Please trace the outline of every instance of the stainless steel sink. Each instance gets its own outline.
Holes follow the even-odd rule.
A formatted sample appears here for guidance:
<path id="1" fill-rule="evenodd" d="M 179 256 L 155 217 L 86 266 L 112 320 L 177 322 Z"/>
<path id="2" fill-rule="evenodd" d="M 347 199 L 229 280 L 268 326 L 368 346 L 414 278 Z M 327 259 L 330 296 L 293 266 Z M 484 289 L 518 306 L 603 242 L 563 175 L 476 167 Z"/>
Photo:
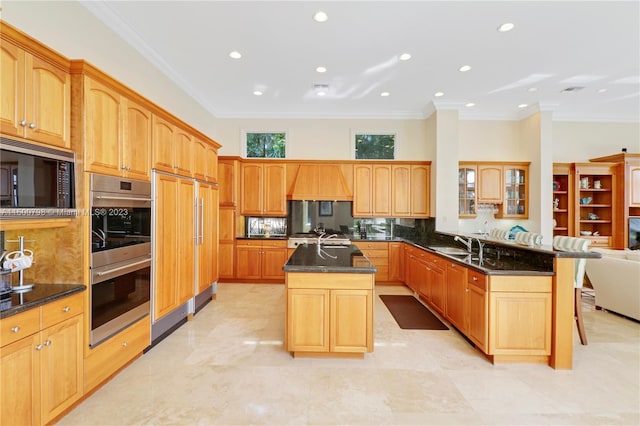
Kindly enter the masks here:
<path id="1" fill-rule="evenodd" d="M 441 253 L 454 256 L 465 256 L 470 254 L 467 250 L 460 248 L 455 247 L 435 246 L 429 246 L 428 248 Z"/>

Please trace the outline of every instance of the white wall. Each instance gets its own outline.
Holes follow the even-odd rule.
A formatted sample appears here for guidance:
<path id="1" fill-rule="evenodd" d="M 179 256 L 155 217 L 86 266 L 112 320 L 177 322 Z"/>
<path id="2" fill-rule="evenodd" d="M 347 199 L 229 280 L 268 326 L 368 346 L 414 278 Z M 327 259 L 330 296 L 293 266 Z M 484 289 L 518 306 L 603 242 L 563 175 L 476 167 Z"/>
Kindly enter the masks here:
<path id="1" fill-rule="evenodd" d="M 190 97 L 170 79 L 162 73 L 79 3 L 75 1 L 14 1 L 3 1 L 0 18 L 69 59 L 84 59 L 138 93 L 207 135 L 213 138 L 214 117 L 199 104 Z"/>
<path id="2" fill-rule="evenodd" d="M 553 156 L 554 162 L 585 162 L 590 159 L 620 153 L 622 148 L 626 147 L 629 153 L 640 153 L 640 122 L 632 123 L 577 122 L 553 122 Z"/>
<path id="3" fill-rule="evenodd" d="M 287 131 L 286 158 L 303 159 L 344 160 L 352 159 L 354 147 L 351 137 L 353 131 L 388 132 L 396 132 L 396 160 L 432 161 L 431 153 L 435 150 L 429 146 L 427 135 L 427 125 L 425 120 L 343 119 L 233 119 L 217 118 L 214 139 L 223 145 L 219 152 L 220 155 L 234 156 L 242 154 L 241 131 Z"/>
<path id="4" fill-rule="evenodd" d="M 528 161 L 519 149 L 519 121 L 475 120 L 459 120 L 459 161 Z"/>

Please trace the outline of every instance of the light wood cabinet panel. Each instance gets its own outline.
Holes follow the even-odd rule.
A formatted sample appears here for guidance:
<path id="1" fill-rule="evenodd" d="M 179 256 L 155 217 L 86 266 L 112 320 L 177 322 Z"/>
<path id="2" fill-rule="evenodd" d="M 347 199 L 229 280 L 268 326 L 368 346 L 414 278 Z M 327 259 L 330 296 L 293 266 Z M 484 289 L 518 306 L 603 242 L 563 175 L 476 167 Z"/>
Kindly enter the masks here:
<path id="1" fill-rule="evenodd" d="M 150 318 L 147 316 L 126 329 L 120 333 L 110 338 L 91 350 L 90 354 L 85 359 L 85 377 L 84 381 L 86 394 L 106 380 L 121 368 L 136 357 L 142 354 L 143 350 L 149 346 L 151 342 L 150 328 L 151 330 Z"/>
<path id="2" fill-rule="evenodd" d="M 158 170 L 168 172 L 173 172 L 175 163 L 174 154 L 175 145 L 174 144 L 175 126 L 166 120 L 154 114 L 152 119 L 153 127 L 153 167 Z"/>
<path id="3" fill-rule="evenodd" d="M 210 185 L 199 182 L 198 189 L 198 204 L 199 211 L 197 228 L 198 230 L 197 247 L 198 275 L 196 289 L 196 294 L 199 294 L 218 280 L 219 275 L 217 250 L 218 246 L 218 189 Z"/>
<path id="4" fill-rule="evenodd" d="M 42 360 L 41 372 L 42 376 L 42 393 L 41 402 L 43 423 L 47 423 L 59 415 L 76 401 L 80 399 L 84 393 L 83 384 L 83 348 L 82 315 L 77 315 L 58 324 L 45 329 L 41 334 L 41 339 L 45 347 L 41 352 Z"/>
<path id="5" fill-rule="evenodd" d="M 84 393 L 83 376 L 83 294 L 76 294 L 1 320 L 3 335 L 0 350 L 0 394 L 2 401 L 0 408 L 0 418 L 3 424 L 31 424 L 36 425 L 47 424 L 79 400 Z M 70 309 L 59 312 L 62 305 Z M 21 336 L 16 340 L 12 339 L 16 336 Z M 7 334 L 11 339 L 4 339 Z"/>
<path id="6" fill-rule="evenodd" d="M 235 265 L 234 261 L 235 255 L 235 245 L 232 243 L 224 243 L 220 242 L 218 250 L 219 274 L 220 279 L 231 278 L 235 278 Z"/>
<path id="7" fill-rule="evenodd" d="M 393 217 L 410 217 L 412 212 L 412 202 L 411 197 L 413 190 L 411 183 L 411 165 L 393 165 L 392 169 L 393 189 L 392 194 L 393 204 L 392 202 L 393 209 L 392 213 Z"/>
<path id="8" fill-rule="evenodd" d="M 411 165 L 411 217 L 431 217 L 430 200 L 430 166 L 426 165 Z"/>
<path id="9" fill-rule="evenodd" d="M 176 208 L 178 201 L 178 178 L 171 176 L 157 174 L 155 184 L 156 194 L 155 207 L 156 211 L 155 232 L 155 240 L 163 243 L 155 245 L 155 256 L 154 303 L 154 316 L 156 320 L 164 316 L 177 306 L 176 278 L 177 272 L 176 250 L 178 246 L 177 225 L 178 221 Z M 190 237 L 193 232 L 189 232 Z"/>
<path id="10" fill-rule="evenodd" d="M 628 179 L 629 191 L 628 189 L 629 205 L 631 207 L 640 207 L 640 166 L 636 165 L 628 166 Z"/>
<path id="11" fill-rule="evenodd" d="M 2 404 L 0 404 L 0 417 L 3 425 L 42 425 L 40 408 L 41 392 L 41 372 L 40 351 L 35 349 L 40 343 L 40 335 L 36 333 L 10 344 L 0 347 L 0 394 L 2 398 Z"/>
<path id="12" fill-rule="evenodd" d="M 235 240 L 235 208 L 231 207 L 219 207 L 219 240 L 222 242 L 229 242 L 233 243 Z"/>
<path id="13" fill-rule="evenodd" d="M 284 163 L 241 163 L 241 214 L 255 216 L 286 216 L 286 169 Z"/>
<path id="14" fill-rule="evenodd" d="M 404 282 L 404 274 L 405 266 L 404 261 L 405 257 L 404 254 L 403 243 L 389 243 L 389 281 L 396 282 Z"/>
<path id="15" fill-rule="evenodd" d="M 482 352 L 487 353 L 488 331 L 488 299 L 486 289 L 486 285 L 487 277 L 475 271 L 468 271 L 468 282 L 467 286 L 468 294 L 468 314 L 467 335 Z"/>
<path id="16" fill-rule="evenodd" d="M 219 160 L 218 165 L 218 180 L 220 191 L 220 206 L 235 206 L 237 201 L 236 198 L 236 179 L 237 162 L 233 160 Z"/>
<path id="17" fill-rule="evenodd" d="M 236 278 L 246 280 L 276 280 L 283 281 L 285 275 L 282 269 L 288 258 L 288 253 L 285 240 L 260 241 L 258 240 L 238 240 L 236 244 Z"/>
<path id="18" fill-rule="evenodd" d="M 329 352 L 330 316 L 330 291 L 323 289 L 288 289 L 287 294 L 287 350 L 293 352 L 299 351 L 320 352 Z"/>
<path id="19" fill-rule="evenodd" d="M 373 214 L 376 216 L 382 216 L 387 217 L 391 216 L 391 166 L 387 165 L 375 165 L 372 167 L 373 185 Z"/>
<path id="20" fill-rule="evenodd" d="M 178 183 L 177 226 L 177 250 L 174 254 L 174 260 L 177 256 L 177 271 L 176 284 L 178 293 L 177 296 L 177 304 L 178 306 L 186 302 L 194 296 L 194 273 L 195 265 L 194 261 L 196 240 L 195 231 L 194 215 L 195 205 L 195 183 L 191 180 L 179 179 Z"/>
<path id="21" fill-rule="evenodd" d="M 217 148 L 207 144 L 206 153 L 206 172 L 205 179 L 209 182 L 217 183 L 218 179 L 218 155 Z"/>
<path id="22" fill-rule="evenodd" d="M 284 248 L 263 248 L 262 253 L 262 279 L 271 279 L 284 280 L 285 274 L 282 268 L 288 259 L 288 255 L 286 247 Z"/>
<path id="23" fill-rule="evenodd" d="M 173 172 L 179 175 L 192 178 L 193 174 L 192 172 L 193 166 L 192 162 L 193 158 L 194 143 L 193 138 L 189 133 L 182 129 L 176 127 L 174 139 L 175 147 L 174 155 L 175 163 Z"/>
<path id="24" fill-rule="evenodd" d="M 367 352 L 373 350 L 373 335 L 372 292 L 368 290 L 349 290 L 330 290 L 331 303 L 330 305 L 329 346 L 331 352 Z"/>
<path id="25" fill-rule="evenodd" d="M 551 351 L 551 309 L 552 297 L 550 293 L 490 292 L 489 315 L 489 353 L 493 355 L 549 355 Z"/>
<path id="26" fill-rule="evenodd" d="M 0 132 L 63 148 L 70 148 L 70 103 L 71 91 L 70 76 L 68 71 L 29 53 L 4 38 L 0 46 L 1 87 Z"/>
<path id="27" fill-rule="evenodd" d="M 121 167 L 124 177 L 149 181 L 151 169 L 151 149 L 152 127 L 152 115 L 150 111 L 133 101 L 126 99 L 122 99 L 125 106 L 123 144 L 121 148 L 122 154 L 121 153 L 122 162 Z"/>
<path id="28" fill-rule="evenodd" d="M 388 247 L 389 243 L 385 242 L 365 242 L 359 241 L 354 243 L 373 264 L 377 269 L 375 276 L 376 282 L 389 282 L 389 249 Z"/>
<path id="29" fill-rule="evenodd" d="M 372 194 L 373 176 L 371 166 L 367 165 L 354 165 L 354 190 L 353 213 L 353 217 L 370 217 L 373 213 L 373 198 Z"/>
<path id="30" fill-rule="evenodd" d="M 444 316 L 446 307 L 446 286 L 445 263 L 442 259 L 436 256 L 430 256 L 429 260 L 430 278 L 430 299 L 433 307 L 438 313 Z"/>
<path id="31" fill-rule="evenodd" d="M 192 147 L 193 147 L 192 156 L 193 154 L 193 175 L 196 179 L 205 180 L 207 179 L 207 144 L 202 141 L 198 139 L 194 139 Z"/>
<path id="32" fill-rule="evenodd" d="M 446 267 L 446 280 L 445 317 L 463 333 L 467 333 L 467 279 L 466 268 L 449 262 Z"/>
<path id="33" fill-rule="evenodd" d="M 477 168 L 478 178 L 477 199 L 478 203 L 483 203 L 498 204 L 502 203 L 504 182 L 503 175 L 503 169 L 501 165 L 479 164 Z"/>
<path id="34" fill-rule="evenodd" d="M 258 280 L 262 278 L 261 262 L 262 258 L 261 247 L 236 246 L 236 277 L 242 279 L 253 279 Z"/>
<path id="35" fill-rule="evenodd" d="M 120 147 L 122 143 L 121 125 L 122 119 L 122 100 L 120 94 L 114 90 L 88 77 L 85 80 L 85 170 L 115 176 L 121 176 L 120 166 L 121 162 L 120 154 Z"/>
<path id="36" fill-rule="evenodd" d="M 623 200 L 618 195 L 618 182 L 617 163 L 574 163 L 574 178 L 574 229 L 576 235 L 591 240 L 591 246 L 612 247 L 622 248 L 625 244 L 622 237 L 624 224 L 620 223 Z M 597 233 L 597 235 L 581 236 L 582 231 Z M 600 188 L 595 188 L 595 181 L 600 181 Z"/>

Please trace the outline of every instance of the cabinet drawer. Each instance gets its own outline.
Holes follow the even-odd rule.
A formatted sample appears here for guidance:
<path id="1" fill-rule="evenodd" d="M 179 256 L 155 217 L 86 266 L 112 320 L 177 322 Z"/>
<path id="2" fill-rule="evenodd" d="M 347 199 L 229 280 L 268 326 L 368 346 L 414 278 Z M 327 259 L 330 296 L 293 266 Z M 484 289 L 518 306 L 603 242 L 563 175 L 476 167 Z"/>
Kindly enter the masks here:
<path id="1" fill-rule="evenodd" d="M 361 250 L 367 249 L 382 250 L 388 251 L 388 244 L 390 243 L 384 242 L 355 242 L 355 245 Z"/>
<path id="2" fill-rule="evenodd" d="M 85 387 L 85 393 L 88 392 L 111 376 L 126 364 L 142 352 L 150 343 L 150 319 L 147 315 L 147 317 L 128 328 L 119 334 L 111 338 L 94 349 L 91 350 L 90 354 L 85 360 L 85 375 L 84 379 Z"/>
<path id="3" fill-rule="evenodd" d="M 477 271 L 468 268 L 468 283 L 484 290 L 488 289 L 487 288 L 487 276 Z"/>
<path id="4" fill-rule="evenodd" d="M 265 248 L 286 248 L 287 246 L 287 241 L 285 240 L 263 240 L 262 243 L 262 247 Z"/>
<path id="5" fill-rule="evenodd" d="M 79 293 L 74 295 L 60 299 L 45 305 L 42 308 L 42 328 L 46 328 L 76 315 L 84 313 L 83 304 L 83 293 Z"/>
<path id="6" fill-rule="evenodd" d="M 34 308 L 24 312 L 5 318 L 0 321 L 0 325 L 1 347 L 9 344 L 29 335 L 39 332 L 40 328 L 40 308 Z"/>
<path id="7" fill-rule="evenodd" d="M 236 247 L 256 247 L 261 248 L 262 246 L 262 241 L 260 240 L 253 240 L 239 239 L 237 240 L 236 241 Z"/>
<path id="8" fill-rule="evenodd" d="M 388 250 L 370 249 L 360 249 L 363 254 L 369 259 L 374 258 L 388 258 Z"/>

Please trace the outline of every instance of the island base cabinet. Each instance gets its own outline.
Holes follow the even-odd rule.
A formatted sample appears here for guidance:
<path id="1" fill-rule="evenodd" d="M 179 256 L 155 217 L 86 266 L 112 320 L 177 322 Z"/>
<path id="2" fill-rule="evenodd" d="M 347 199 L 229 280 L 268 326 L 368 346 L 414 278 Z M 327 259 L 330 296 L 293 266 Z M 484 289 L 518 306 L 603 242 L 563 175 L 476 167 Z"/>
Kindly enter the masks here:
<path id="1" fill-rule="evenodd" d="M 296 356 L 344 356 L 363 357 L 365 352 L 373 352 L 373 294 L 374 278 L 372 274 L 312 273 L 287 273 L 286 349 Z"/>
<path id="2" fill-rule="evenodd" d="M 143 352 L 142 351 L 150 345 L 150 318 L 148 316 L 91 350 L 90 354 L 85 359 L 85 375 L 84 379 L 85 389 L 85 394 L 89 392 L 113 375 L 132 360 Z"/>
<path id="3" fill-rule="evenodd" d="M 489 331 L 488 354 L 493 356 L 493 362 L 507 362 L 527 359 L 534 362 L 547 363 L 551 352 L 552 314 L 551 277 L 511 277 L 510 291 L 504 291 L 492 287 L 501 287 L 499 282 L 494 283 L 494 276 L 491 281 L 492 290 L 489 294 Z"/>

